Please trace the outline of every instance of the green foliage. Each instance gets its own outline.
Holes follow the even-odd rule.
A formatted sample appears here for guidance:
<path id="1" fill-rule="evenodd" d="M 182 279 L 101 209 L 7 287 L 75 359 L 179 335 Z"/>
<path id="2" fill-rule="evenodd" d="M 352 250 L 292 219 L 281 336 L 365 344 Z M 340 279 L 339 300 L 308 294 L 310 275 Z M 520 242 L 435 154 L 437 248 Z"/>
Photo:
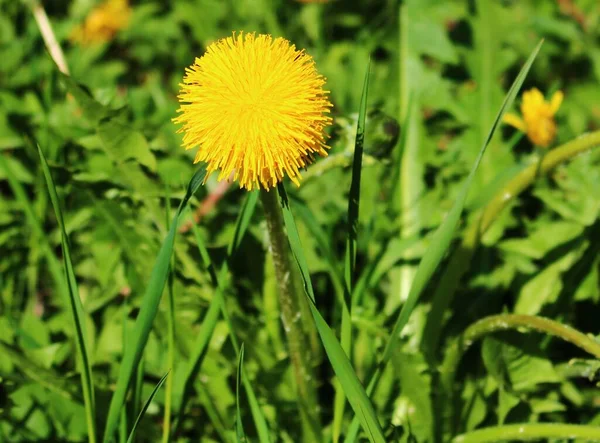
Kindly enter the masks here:
<path id="1" fill-rule="evenodd" d="M 313 56 L 334 104 L 329 156 L 308 167 L 298 190 L 286 185 L 289 206 L 284 208 L 288 237 L 299 266 L 299 287 L 304 282 L 321 339 L 307 345 L 326 352 L 313 361 L 324 441 L 355 440 L 422 442 L 519 439 L 599 438 L 597 338 L 565 330 L 563 335 L 534 326 L 541 317 L 597 335 L 600 276 L 600 88 L 600 11 L 597 2 L 378 0 L 370 2 L 301 2 L 296 0 L 133 2 L 130 24 L 107 42 L 84 47 L 69 38 L 97 1 L 42 2 L 72 75 L 61 75 L 53 62 L 31 9 L 36 2 L 0 1 L 0 441 L 71 441 L 100 440 L 179 441 L 301 441 L 303 428 L 279 307 L 264 221 L 257 194 L 229 187 L 223 195 L 214 175 L 207 178 L 193 164 L 193 152 L 183 150 L 176 124 L 177 92 L 185 70 L 209 43 L 236 30 L 267 32 L 287 38 Z M 525 136 L 500 123 L 493 138 L 485 138 L 505 98 L 512 112 L 520 112 L 520 97 L 510 85 L 541 38 L 545 41 L 520 89 L 539 88 L 546 97 L 560 89 L 566 97 L 557 115 L 558 135 L 549 152 L 536 150 Z M 492 315 L 497 323 L 487 331 L 478 323 Z M 515 315 L 526 323 L 513 324 L 500 314 Z M 363 75 L 370 58 L 367 98 Z M 168 278 L 170 297 L 161 297 Z"/>

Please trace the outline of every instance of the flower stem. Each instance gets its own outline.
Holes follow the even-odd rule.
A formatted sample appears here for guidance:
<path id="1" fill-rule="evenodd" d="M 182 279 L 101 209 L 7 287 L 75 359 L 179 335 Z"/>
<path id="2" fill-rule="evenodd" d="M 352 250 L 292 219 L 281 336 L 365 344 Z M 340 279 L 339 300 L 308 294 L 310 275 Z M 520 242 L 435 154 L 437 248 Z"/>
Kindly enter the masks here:
<path id="1" fill-rule="evenodd" d="M 472 344 L 486 335 L 500 331 L 525 329 L 537 331 L 558 337 L 577 346 L 595 357 L 600 359 L 600 343 L 575 329 L 550 319 L 535 316 L 511 314 L 500 314 L 486 317 L 469 326 L 448 349 L 440 369 L 440 381 L 443 388 L 440 403 L 455 405 L 449 409 L 443 425 L 449 432 L 456 431 L 456 412 L 457 408 L 454 386 L 455 375 L 462 357 Z M 487 440 L 463 440 L 467 441 L 489 441 Z"/>
<path id="2" fill-rule="evenodd" d="M 437 351 L 439 339 L 443 324 L 443 317 L 463 276 L 469 267 L 481 238 L 506 206 L 526 189 L 533 184 L 538 177 L 549 172 L 557 166 L 570 160 L 580 154 L 596 147 L 600 146 L 600 131 L 595 131 L 581 136 L 546 153 L 541 160 L 527 167 L 518 174 L 499 191 L 486 206 L 481 213 L 467 229 L 459 246 L 452 255 L 437 286 L 433 299 L 432 307 L 428 316 L 423 342 L 431 356 Z"/>
<path id="3" fill-rule="evenodd" d="M 307 345 L 309 339 L 303 327 L 303 314 L 302 303 L 306 302 L 303 296 L 297 292 L 294 284 L 292 263 L 290 259 L 288 238 L 284 230 L 284 224 L 281 209 L 278 202 L 276 190 L 267 191 L 261 189 L 261 196 L 269 237 L 270 246 L 278 287 L 280 309 L 296 386 L 304 432 L 305 441 L 321 441 L 320 424 L 315 379 L 312 366 L 311 347 Z"/>
<path id="4" fill-rule="evenodd" d="M 457 368 L 463 353 L 477 340 L 486 335 L 500 331 L 524 329 L 533 330 L 558 337 L 577 346 L 595 357 L 600 359 L 600 343 L 581 332 L 571 327 L 547 318 L 527 315 L 507 314 L 500 314 L 486 317 L 470 325 L 453 345 L 449 348 L 441 368 L 442 381 L 447 388 L 451 390 Z"/>
<path id="5" fill-rule="evenodd" d="M 466 433 L 453 438 L 452 443 L 476 443 L 491 442 L 511 440 L 535 440 L 560 439 L 581 439 L 589 441 L 600 441 L 600 427 L 596 426 L 575 425 L 571 424 L 545 423 L 547 424 L 519 424 L 485 428 Z"/>

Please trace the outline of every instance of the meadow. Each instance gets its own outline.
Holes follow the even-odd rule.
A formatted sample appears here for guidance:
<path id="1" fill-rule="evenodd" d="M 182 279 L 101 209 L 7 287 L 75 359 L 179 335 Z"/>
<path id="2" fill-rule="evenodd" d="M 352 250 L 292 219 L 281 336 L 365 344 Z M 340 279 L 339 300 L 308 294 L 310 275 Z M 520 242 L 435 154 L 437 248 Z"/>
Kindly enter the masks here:
<path id="1" fill-rule="evenodd" d="M 600 5 L 597 0 L 319 0 L 104 0 L 0 0 L 0 442 L 387 442 L 600 441 Z"/>

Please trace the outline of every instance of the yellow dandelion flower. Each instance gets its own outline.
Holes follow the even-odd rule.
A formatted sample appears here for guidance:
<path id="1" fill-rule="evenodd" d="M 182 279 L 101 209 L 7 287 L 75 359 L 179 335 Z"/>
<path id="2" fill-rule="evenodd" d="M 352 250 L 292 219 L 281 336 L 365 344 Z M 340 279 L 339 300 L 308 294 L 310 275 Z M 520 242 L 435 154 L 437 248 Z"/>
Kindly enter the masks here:
<path id="1" fill-rule="evenodd" d="M 556 91 L 548 103 L 542 94 L 536 87 L 531 90 L 524 92 L 521 107 L 522 118 L 514 114 L 510 113 L 505 115 L 503 121 L 508 124 L 526 133 L 530 141 L 535 145 L 542 147 L 548 147 L 555 137 L 557 132 L 557 126 L 554 117 L 562 102 L 564 94 L 560 91 Z"/>
<path id="2" fill-rule="evenodd" d="M 249 190 L 261 187 L 268 189 L 275 186 L 286 174 L 298 186 L 300 178 L 299 169 L 312 162 L 314 154 L 327 155 L 324 128 L 332 123 L 328 114 L 332 105 L 328 99 L 328 91 L 323 91 L 324 77 L 318 74 L 312 57 L 282 38 L 273 39 L 270 35 L 256 35 L 252 33 L 234 33 L 232 37 L 222 39 L 208 46 L 205 54 L 186 70 L 179 96 L 181 113 L 174 121 L 183 125 L 179 132 L 184 132 L 183 143 L 186 149 L 198 148 L 194 162 L 206 161 L 208 174 L 218 169 L 220 181 L 232 175 L 240 186 Z"/>
<path id="3" fill-rule="evenodd" d="M 117 32 L 123 29 L 128 25 L 131 14 L 131 9 L 128 4 L 127 0 L 108 0 L 91 11 L 83 24 L 74 29 L 71 35 L 71 40 L 80 44 L 85 45 L 107 42 L 113 39 Z"/>

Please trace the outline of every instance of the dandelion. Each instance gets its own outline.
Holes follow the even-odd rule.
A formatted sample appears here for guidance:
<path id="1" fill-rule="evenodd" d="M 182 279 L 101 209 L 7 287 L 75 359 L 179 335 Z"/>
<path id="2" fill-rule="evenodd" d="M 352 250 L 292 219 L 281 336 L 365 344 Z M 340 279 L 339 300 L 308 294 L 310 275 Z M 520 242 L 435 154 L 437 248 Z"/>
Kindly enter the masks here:
<path id="1" fill-rule="evenodd" d="M 239 32 L 208 46 L 205 54 L 186 70 L 179 96 L 181 113 L 174 121 L 183 125 L 179 132 L 184 132 L 183 143 L 186 149 L 198 148 L 194 162 L 205 162 L 209 173 L 219 170 L 218 180 L 227 179 L 233 172 L 233 178 L 240 186 L 249 190 L 262 187 L 268 189 L 277 185 L 286 174 L 297 186 L 301 177 L 299 170 L 312 162 L 315 154 L 327 156 L 324 128 L 331 124 L 328 91 L 323 90 L 325 78 L 318 74 L 312 57 L 282 38 L 274 39 L 269 35 Z"/>
<path id="2" fill-rule="evenodd" d="M 128 25 L 131 14 L 131 9 L 128 4 L 127 0 L 108 0 L 91 11 L 84 23 L 76 28 L 71 35 L 72 40 L 83 45 L 88 45 L 107 42 L 113 39 L 117 32 L 123 29 Z"/>
<path id="3" fill-rule="evenodd" d="M 522 118 L 512 113 L 506 114 L 503 121 L 508 124 L 527 134 L 528 138 L 534 145 L 542 147 L 548 147 L 555 138 L 557 131 L 557 126 L 554 117 L 562 102 L 564 94 L 560 91 L 555 92 L 548 103 L 542 94 L 536 87 L 523 93 L 523 99 L 521 107 Z"/>

